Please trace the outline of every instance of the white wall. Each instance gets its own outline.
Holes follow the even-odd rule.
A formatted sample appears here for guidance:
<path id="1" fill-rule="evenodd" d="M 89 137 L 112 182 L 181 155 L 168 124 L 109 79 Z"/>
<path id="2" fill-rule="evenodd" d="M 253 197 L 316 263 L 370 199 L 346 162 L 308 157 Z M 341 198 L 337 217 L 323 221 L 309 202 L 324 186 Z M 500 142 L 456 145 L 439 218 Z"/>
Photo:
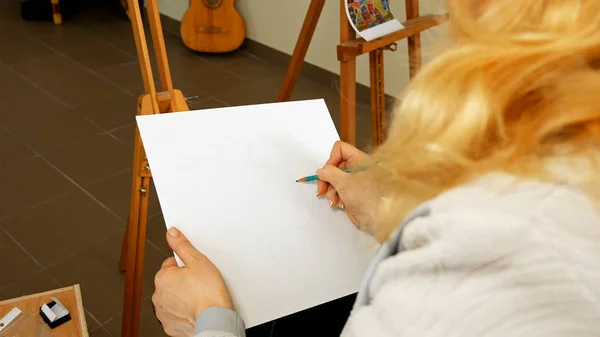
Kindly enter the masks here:
<path id="1" fill-rule="evenodd" d="M 307 10 L 309 6 L 310 0 L 236 0 L 236 6 L 246 23 L 246 32 L 248 38 L 288 54 L 292 53 Z M 336 55 L 336 47 L 339 42 L 339 0 L 328 0 L 325 6 L 306 58 L 307 62 L 335 73 L 339 74 L 339 65 Z M 385 57 L 386 70 L 385 75 L 386 93 L 396 96 L 408 81 L 408 59 L 405 41 L 400 41 L 397 52 L 386 52 Z M 160 12 L 174 19 L 180 20 L 188 7 L 188 0 L 158 0 Z M 431 53 L 431 46 L 443 36 L 444 26 L 428 31 L 422 35 L 424 59 L 430 58 Z M 421 14 L 439 14 L 445 12 L 444 0 L 421 0 Z M 357 75 L 357 82 L 369 86 L 368 54 L 358 58 Z M 395 16 L 404 22 L 405 14 L 404 1 L 394 0 L 390 3 Z"/>

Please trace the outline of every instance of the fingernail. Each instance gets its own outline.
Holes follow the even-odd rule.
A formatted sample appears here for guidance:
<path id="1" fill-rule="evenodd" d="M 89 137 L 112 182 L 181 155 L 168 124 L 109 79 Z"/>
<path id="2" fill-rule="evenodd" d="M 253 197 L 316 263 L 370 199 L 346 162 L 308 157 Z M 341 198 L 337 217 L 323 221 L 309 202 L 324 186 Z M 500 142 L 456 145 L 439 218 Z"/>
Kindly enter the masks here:
<path id="1" fill-rule="evenodd" d="M 177 228 L 173 227 L 170 227 L 168 230 L 168 234 L 173 237 L 177 237 L 180 233 L 180 232 Z"/>
<path id="2" fill-rule="evenodd" d="M 321 176 L 322 172 L 322 169 L 318 169 L 316 172 L 316 174 L 317 176 Z"/>
<path id="3" fill-rule="evenodd" d="M 329 207 L 332 208 L 333 206 L 333 201 L 329 200 Z"/>

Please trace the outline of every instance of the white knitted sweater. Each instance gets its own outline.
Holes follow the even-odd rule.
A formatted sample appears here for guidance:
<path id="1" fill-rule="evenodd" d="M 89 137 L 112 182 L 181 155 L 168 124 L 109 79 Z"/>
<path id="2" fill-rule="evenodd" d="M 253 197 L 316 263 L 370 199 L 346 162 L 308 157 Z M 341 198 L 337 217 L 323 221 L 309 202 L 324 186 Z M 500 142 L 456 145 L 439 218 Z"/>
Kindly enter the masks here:
<path id="1" fill-rule="evenodd" d="M 579 191 L 564 185 L 525 181 L 518 184 L 508 176 L 492 175 L 472 184 L 449 191 L 429 203 L 430 215 L 417 218 L 406 225 L 400 242 L 406 250 L 384 260 L 378 266 L 369 285 L 370 303 L 354 310 L 343 333 L 344 337 L 387 336 L 417 337 L 442 336 L 470 337 L 541 336 L 600 336 L 600 215 L 585 195 Z"/>

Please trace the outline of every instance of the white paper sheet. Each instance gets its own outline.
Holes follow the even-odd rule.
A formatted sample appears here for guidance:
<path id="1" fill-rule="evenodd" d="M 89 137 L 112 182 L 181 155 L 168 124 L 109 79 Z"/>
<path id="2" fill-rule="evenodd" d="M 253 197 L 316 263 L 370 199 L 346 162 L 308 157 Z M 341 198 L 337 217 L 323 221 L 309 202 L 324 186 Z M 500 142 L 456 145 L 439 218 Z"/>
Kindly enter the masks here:
<path id="1" fill-rule="evenodd" d="M 314 100 L 233 107 L 137 117 L 138 125 L 146 151 L 167 226 L 176 226 L 222 271 L 237 310 L 249 328 L 356 292 L 378 246 L 370 237 L 355 229 L 342 211 L 329 209 L 327 200 L 317 198 L 315 183 L 295 183 L 296 179 L 316 172 L 325 162 L 338 135 L 324 101 Z"/>

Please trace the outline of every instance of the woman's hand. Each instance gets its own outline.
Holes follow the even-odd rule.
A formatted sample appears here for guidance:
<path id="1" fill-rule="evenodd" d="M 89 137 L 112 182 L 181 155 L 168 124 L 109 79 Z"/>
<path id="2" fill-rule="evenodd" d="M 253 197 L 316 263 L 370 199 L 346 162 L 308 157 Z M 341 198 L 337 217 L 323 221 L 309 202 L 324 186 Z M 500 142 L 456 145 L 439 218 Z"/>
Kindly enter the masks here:
<path id="1" fill-rule="evenodd" d="M 319 178 L 317 195 L 327 197 L 331 207 L 338 207 L 344 209 L 350 220 L 360 229 L 366 230 L 371 221 L 378 204 L 379 196 L 375 186 L 362 178 L 360 172 L 350 173 L 343 172 L 344 168 L 354 168 L 367 164 L 372 161 L 368 155 L 350 144 L 339 141 L 334 144 L 329 158 L 324 167 L 316 171 Z"/>
<path id="2" fill-rule="evenodd" d="M 167 259 L 155 276 L 155 290 L 152 299 L 157 317 L 162 324 L 165 331 L 169 336 L 189 336 L 193 335 L 196 318 L 203 310 L 213 307 L 222 307 L 233 310 L 232 300 L 227 289 L 222 275 L 213 263 L 204 255 L 196 249 L 180 231 L 172 226 L 167 233 L 167 240 L 171 248 L 181 259 L 186 267 L 179 267 L 174 257 Z"/>

